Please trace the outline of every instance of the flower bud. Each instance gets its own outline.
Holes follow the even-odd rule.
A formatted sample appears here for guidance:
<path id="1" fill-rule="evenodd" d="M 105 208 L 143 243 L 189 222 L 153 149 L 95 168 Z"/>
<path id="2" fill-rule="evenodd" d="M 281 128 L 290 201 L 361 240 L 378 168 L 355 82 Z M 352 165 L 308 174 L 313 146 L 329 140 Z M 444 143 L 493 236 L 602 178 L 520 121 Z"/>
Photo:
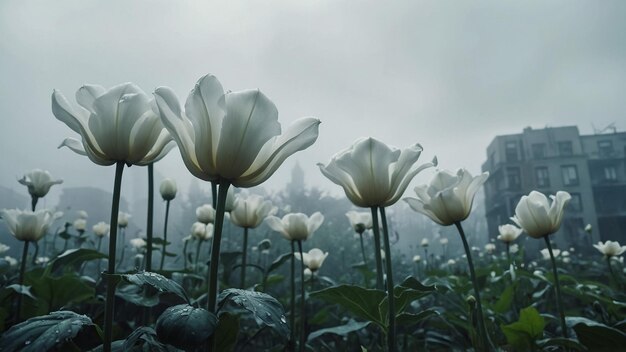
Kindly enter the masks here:
<path id="1" fill-rule="evenodd" d="M 161 195 L 164 200 L 169 201 L 173 200 L 176 196 L 177 191 L 177 187 L 176 183 L 173 179 L 169 178 L 165 178 L 161 183 L 160 185 L 160 189 L 159 190 Z"/>

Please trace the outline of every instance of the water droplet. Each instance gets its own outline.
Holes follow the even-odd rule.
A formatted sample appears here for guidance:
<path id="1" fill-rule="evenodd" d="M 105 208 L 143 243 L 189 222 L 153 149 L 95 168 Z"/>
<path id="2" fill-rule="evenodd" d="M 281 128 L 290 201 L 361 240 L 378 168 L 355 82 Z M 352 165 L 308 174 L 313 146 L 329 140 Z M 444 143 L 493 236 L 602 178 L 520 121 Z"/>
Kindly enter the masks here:
<path id="1" fill-rule="evenodd" d="M 32 342 L 30 340 L 26 340 L 25 343 L 25 345 L 28 345 Z"/>
<path id="2" fill-rule="evenodd" d="M 280 320 L 282 323 L 286 323 L 286 318 L 283 314 L 280 318 Z"/>
<path id="3" fill-rule="evenodd" d="M 55 333 L 58 334 L 61 332 L 59 330 L 55 330 Z"/>
<path id="4" fill-rule="evenodd" d="M 58 338 L 54 340 L 56 341 L 54 342 L 59 343 L 60 341 L 60 339 Z"/>

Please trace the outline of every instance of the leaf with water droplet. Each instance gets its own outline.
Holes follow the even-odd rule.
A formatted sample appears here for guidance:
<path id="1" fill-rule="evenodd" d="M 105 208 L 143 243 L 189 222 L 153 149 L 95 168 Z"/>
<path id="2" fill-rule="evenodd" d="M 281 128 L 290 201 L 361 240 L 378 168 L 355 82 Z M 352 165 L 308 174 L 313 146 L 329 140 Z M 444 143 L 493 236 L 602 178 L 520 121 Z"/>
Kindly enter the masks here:
<path id="1" fill-rule="evenodd" d="M 267 326 L 273 329 L 285 338 L 289 336 L 289 326 L 283 322 L 284 316 L 284 310 L 281 304 L 276 299 L 269 295 L 264 293 L 238 289 L 226 289 L 220 295 L 218 299 L 218 305 L 220 313 L 224 311 L 236 312 L 242 308 L 246 310 L 252 314 L 256 322 L 261 326 Z"/>

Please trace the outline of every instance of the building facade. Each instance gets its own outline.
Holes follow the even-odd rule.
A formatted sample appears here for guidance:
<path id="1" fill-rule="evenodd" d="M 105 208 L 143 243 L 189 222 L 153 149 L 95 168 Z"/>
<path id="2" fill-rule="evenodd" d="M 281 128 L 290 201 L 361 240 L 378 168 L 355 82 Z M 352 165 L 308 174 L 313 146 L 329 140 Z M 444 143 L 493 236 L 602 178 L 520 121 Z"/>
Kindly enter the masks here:
<path id="1" fill-rule="evenodd" d="M 592 243 L 602 240 L 618 240 L 626 243 L 626 132 L 605 133 L 590 135 L 581 135 L 576 125 L 563 127 L 537 129 L 525 128 L 522 133 L 496 137 L 487 148 L 487 160 L 482 166 L 482 171 L 490 171 L 490 176 L 485 185 L 485 203 L 489 234 L 492 239 L 498 235 L 498 226 L 510 222 L 519 199 L 531 191 L 536 190 L 548 195 L 564 190 L 571 194 L 572 198 L 566 209 L 565 217 L 560 230 L 553 239 L 560 248 L 573 248 L 584 251 L 589 251 Z M 586 224 L 590 224 L 593 230 L 590 234 L 584 231 Z"/>

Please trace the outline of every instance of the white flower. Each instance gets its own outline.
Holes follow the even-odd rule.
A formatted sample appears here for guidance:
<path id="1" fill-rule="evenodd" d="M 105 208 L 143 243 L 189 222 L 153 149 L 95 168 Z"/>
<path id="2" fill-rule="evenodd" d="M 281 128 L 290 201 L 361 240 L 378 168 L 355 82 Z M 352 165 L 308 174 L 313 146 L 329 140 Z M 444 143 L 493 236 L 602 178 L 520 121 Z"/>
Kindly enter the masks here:
<path id="1" fill-rule="evenodd" d="M 427 238 L 423 238 L 421 241 L 420 245 L 423 247 L 428 247 L 429 245 L 429 240 Z"/>
<path id="2" fill-rule="evenodd" d="M 447 261 L 447 265 L 450 266 L 452 266 L 456 264 L 456 261 L 454 259 L 450 259 Z"/>
<path id="3" fill-rule="evenodd" d="M 259 226 L 267 216 L 275 214 L 277 210 L 269 200 L 264 200 L 263 197 L 256 195 L 250 195 L 246 197 L 239 196 L 235 207 L 230 213 L 230 221 L 237 226 L 245 228 L 255 228 Z"/>
<path id="4" fill-rule="evenodd" d="M 448 238 L 444 238 L 446 237 L 442 238 L 439 240 L 440 244 L 444 246 L 448 244 L 449 242 Z"/>
<path id="5" fill-rule="evenodd" d="M 171 89 L 166 87 L 157 88 L 154 93 L 157 106 L 163 123 L 170 132 L 178 145 L 185 165 L 194 176 L 207 181 L 227 180 L 231 184 L 237 187 L 252 187 L 262 183 L 274 173 L 286 158 L 298 151 L 305 149 L 314 143 L 318 135 L 319 120 L 314 118 L 303 118 L 298 120 L 281 136 L 281 127 L 278 121 L 278 112 L 273 102 L 258 90 L 249 90 L 225 93 L 219 80 L 214 75 L 204 75 L 198 82 L 188 96 L 183 113 L 177 97 Z"/>
<path id="6" fill-rule="evenodd" d="M 550 259 L 549 249 L 545 248 L 540 251 L 540 252 L 543 258 L 547 260 Z M 555 258 L 559 256 L 561 252 L 559 249 L 553 249 L 553 254 Z"/>
<path id="7" fill-rule="evenodd" d="M 361 234 L 367 229 L 372 229 L 373 223 L 371 212 L 364 212 L 350 211 L 345 214 L 348 218 L 351 225 L 355 232 Z"/>
<path id="8" fill-rule="evenodd" d="M 611 241 L 609 240 L 604 243 L 600 242 L 593 245 L 599 251 L 604 255 L 608 257 L 613 257 L 622 255 L 626 250 L 626 246 L 621 246 L 618 241 Z"/>
<path id="9" fill-rule="evenodd" d="M 22 179 L 17 181 L 28 187 L 28 191 L 31 196 L 39 198 L 43 197 L 49 192 L 50 188 L 54 185 L 63 183 L 63 180 L 53 180 L 51 174 L 47 171 L 42 170 L 38 169 L 35 169 L 30 172 L 24 175 Z"/>
<path id="10" fill-rule="evenodd" d="M 213 223 L 215 219 L 215 211 L 211 204 L 205 204 L 195 209 L 197 210 L 196 211 L 196 216 L 198 221 L 205 224 Z"/>
<path id="11" fill-rule="evenodd" d="M 144 249 L 147 245 L 147 243 L 144 239 L 140 238 L 134 238 L 129 241 L 132 247 L 136 250 L 140 250 Z"/>
<path id="12" fill-rule="evenodd" d="M 563 218 L 564 208 L 571 198 L 569 193 L 562 191 L 558 191 L 556 196 L 549 196 L 553 200 L 551 206 L 546 196 L 539 192 L 533 190 L 530 194 L 521 198 L 515 210 L 515 216 L 510 218 L 530 236 L 534 238 L 541 238 L 557 231 L 560 227 Z"/>
<path id="13" fill-rule="evenodd" d="M 161 183 L 159 190 L 161 195 L 164 200 L 169 201 L 173 200 L 176 196 L 177 192 L 177 186 L 176 181 L 170 178 L 164 178 Z"/>
<path id="14" fill-rule="evenodd" d="M 485 250 L 488 254 L 492 254 L 495 250 L 496 248 L 495 244 L 491 243 L 487 243 L 485 246 Z"/>
<path id="15" fill-rule="evenodd" d="M 85 85 L 76 92 L 76 100 L 80 107 L 71 106 L 63 94 L 55 90 L 52 96 L 52 111 L 56 118 L 64 123 L 82 137 L 82 142 L 73 138 L 66 138 L 60 146 L 67 146 L 76 153 L 88 156 L 91 161 L 99 165 L 111 165 L 119 161 L 123 161 L 128 165 L 146 165 L 161 159 L 174 145 L 169 134 L 163 127 L 158 115 L 152 110 L 150 98 L 137 86 L 131 83 L 125 83 L 106 90 L 103 86 L 93 85 Z"/>
<path id="16" fill-rule="evenodd" d="M 324 252 L 317 248 L 313 248 L 308 252 L 303 252 L 301 258 L 300 253 L 294 253 L 294 256 L 299 260 L 303 260 L 305 266 L 313 272 L 316 272 L 321 266 L 328 255 L 328 252 L 324 253 Z"/>
<path id="17" fill-rule="evenodd" d="M 98 223 L 94 225 L 93 225 L 92 229 L 95 235 L 99 237 L 103 237 L 109 233 L 110 229 L 110 225 L 102 221 Z"/>
<path id="18" fill-rule="evenodd" d="M 415 187 L 417 198 L 408 197 L 403 199 L 409 204 L 412 209 L 425 215 L 441 225 L 446 226 L 459 222 L 467 218 L 471 212 L 473 200 L 476 193 L 482 184 L 487 180 L 489 173 L 486 172 L 478 176 L 474 177 L 465 169 L 459 169 L 455 175 L 447 170 L 438 170 L 429 184 Z"/>
<path id="19" fill-rule="evenodd" d="M 310 279 L 313 274 L 313 273 L 309 268 L 305 268 L 303 273 L 304 275 L 304 279 L 306 280 Z"/>
<path id="20" fill-rule="evenodd" d="M 213 224 L 209 223 L 210 224 L 205 224 L 201 222 L 195 222 L 192 226 L 191 235 L 195 238 L 202 241 L 208 240 L 212 238 L 213 236 L 214 227 Z"/>
<path id="21" fill-rule="evenodd" d="M 76 212 L 78 217 L 83 219 L 87 219 L 88 217 L 88 216 L 87 212 L 83 210 L 80 210 Z"/>
<path id="22" fill-rule="evenodd" d="M 8 262 L 11 267 L 13 267 L 17 265 L 18 263 L 18 261 L 14 258 L 10 256 L 6 256 L 5 255 L 4 260 Z"/>
<path id="23" fill-rule="evenodd" d="M 587 224 L 584 228 L 584 231 L 590 234 L 592 233 L 592 226 L 591 224 Z"/>
<path id="24" fill-rule="evenodd" d="M 421 261 L 421 256 L 419 255 L 415 255 L 413 258 L 413 262 L 418 263 Z"/>
<path id="25" fill-rule="evenodd" d="M 403 150 L 399 150 L 371 137 L 358 139 L 348 148 L 334 155 L 328 165 L 318 164 L 322 173 L 333 182 L 343 188 L 346 195 L 353 204 L 362 207 L 371 207 L 375 206 L 386 207 L 396 203 L 403 194 L 411 180 L 421 171 L 437 164 L 436 157 L 432 162 L 413 168 L 422 151 L 421 145 L 415 144 Z"/>
<path id="26" fill-rule="evenodd" d="M 0 254 L 3 254 L 7 252 L 10 248 L 11 247 L 4 244 L 0 243 Z"/>
<path id="27" fill-rule="evenodd" d="M 513 254 L 517 253 L 519 250 L 519 245 L 517 244 L 512 244 L 511 246 L 510 244 L 509 251 L 512 255 Z"/>
<path id="28" fill-rule="evenodd" d="M 498 228 L 500 234 L 496 238 L 501 241 L 506 243 L 510 243 L 514 241 L 520 236 L 523 231 L 522 229 L 510 224 L 506 224 L 504 225 L 500 225 Z"/>
<path id="29" fill-rule="evenodd" d="M 73 227 L 78 231 L 85 231 L 86 229 L 86 220 L 82 218 L 77 218 L 73 223 Z"/>
<path id="30" fill-rule="evenodd" d="M 305 240 L 311 236 L 321 225 L 325 217 L 319 212 L 315 212 L 310 218 L 306 215 L 302 213 L 293 213 L 287 214 L 281 219 L 274 216 L 270 216 L 266 218 L 266 222 L 270 228 L 282 234 L 287 240 L 298 241 Z"/>
<path id="31" fill-rule="evenodd" d="M 21 241 L 37 241 L 45 235 L 49 227 L 55 219 L 50 210 L 44 209 L 33 212 L 28 210 L 8 209 L 0 210 L 0 217 L 3 219 L 12 235 L 17 239 Z"/>
<path id="32" fill-rule="evenodd" d="M 128 226 L 131 215 L 127 213 L 123 212 L 119 212 L 118 215 L 118 226 L 121 228 L 125 228 Z"/>
<path id="33" fill-rule="evenodd" d="M 229 187 L 227 191 L 227 195 L 225 205 L 225 212 L 229 213 L 230 212 L 237 206 L 238 200 L 239 197 L 235 196 L 235 187 Z"/>
<path id="34" fill-rule="evenodd" d="M 37 257 L 35 261 L 36 264 L 39 265 L 44 265 L 49 262 L 50 259 L 51 258 L 43 256 L 45 257 Z"/>

